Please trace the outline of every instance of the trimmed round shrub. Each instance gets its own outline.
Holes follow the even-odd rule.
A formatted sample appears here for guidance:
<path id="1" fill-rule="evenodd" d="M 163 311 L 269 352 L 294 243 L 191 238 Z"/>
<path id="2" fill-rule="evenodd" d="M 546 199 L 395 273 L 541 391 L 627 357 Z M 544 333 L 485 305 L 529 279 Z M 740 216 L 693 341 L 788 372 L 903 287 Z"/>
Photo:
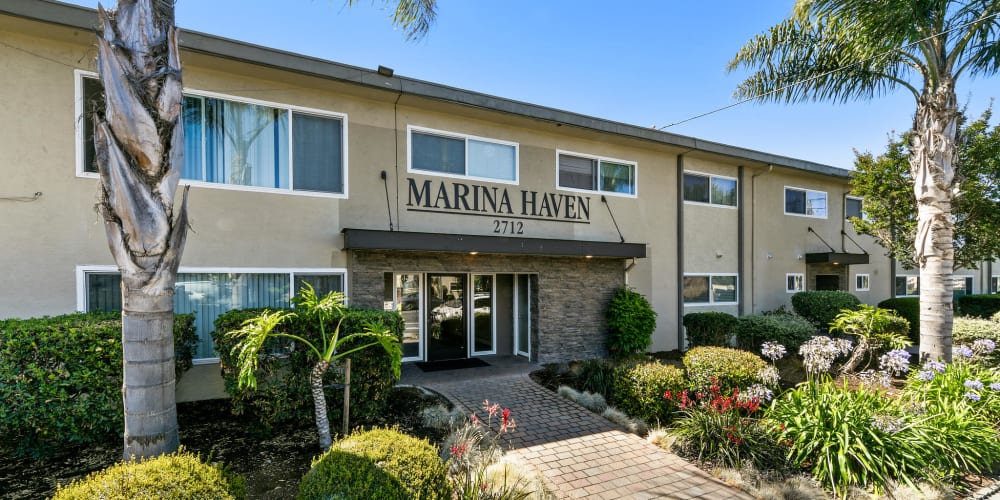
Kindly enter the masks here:
<path id="1" fill-rule="evenodd" d="M 684 355 L 683 360 L 689 382 L 695 390 L 705 390 L 712 386 L 713 382 L 718 385 L 722 394 L 730 394 L 734 388 L 745 388 L 758 382 L 758 373 L 768 365 L 763 359 L 751 352 L 731 348 L 703 346 L 692 349 Z"/>
<path id="2" fill-rule="evenodd" d="M 907 320 L 910 324 L 909 335 L 911 341 L 915 344 L 919 344 L 920 334 L 919 307 L 919 297 L 900 297 L 885 300 L 878 303 L 877 307 L 892 310 Z"/>
<path id="3" fill-rule="evenodd" d="M 815 335 L 816 329 L 809 321 L 795 314 L 783 313 L 773 314 L 751 315 L 738 317 L 735 331 L 738 348 L 758 353 L 763 343 L 768 341 L 777 342 L 785 346 L 790 353 L 796 351 L 802 343 Z"/>
<path id="4" fill-rule="evenodd" d="M 825 331 L 833 320 L 844 309 L 856 309 L 861 302 L 857 297 L 847 291 L 805 291 L 794 294 L 791 299 L 794 312 L 809 321 L 818 329 Z"/>
<path id="5" fill-rule="evenodd" d="M 988 339 L 1000 346 L 1000 323 L 985 319 L 964 317 L 955 317 L 953 323 L 953 345 L 960 345 L 971 346 L 975 340 L 984 339 Z M 990 366 L 1000 366 L 1000 348 L 998 348 L 985 358 L 985 362 Z"/>
<path id="6" fill-rule="evenodd" d="M 44 455 L 51 449 L 68 445 L 84 445 L 112 439 L 123 430 L 121 316 L 117 313 L 80 313 L 52 317 L 0 320 L 0 441 L 21 454 Z M 191 366 L 191 359 L 197 339 L 191 315 L 176 315 L 174 323 L 175 355 L 175 370 L 179 373 Z"/>
<path id="7" fill-rule="evenodd" d="M 648 301 L 643 295 L 626 287 L 617 289 L 609 304 L 606 313 L 609 331 L 608 344 L 610 353 L 616 357 L 625 357 L 645 351 L 651 342 L 651 337 L 656 325 L 656 315 Z"/>
<path id="8" fill-rule="evenodd" d="M 700 346 L 716 346 L 725 347 L 730 346 L 737 324 L 737 317 L 721 312 L 703 312 L 685 314 L 682 321 L 686 331 L 686 336 L 689 348 Z"/>
<path id="9" fill-rule="evenodd" d="M 328 451 L 316 459 L 300 484 L 297 498 L 302 500 L 335 498 L 424 499 L 451 499 L 451 491 L 447 481 L 447 470 L 436 449 L 425 439 L 419 439 L 392 429 L 378 428 L 355 434 L 333 444 Z"/>
<path id="10" fill-rule="evenodd" d="M 685 389 L 687 384 L 683 370 L 675 366 L 656 362 L 637 362 L 619 365 L 615 370 L 614 394 L 613 401 L 615 406 L 629 415 L 651 423 L 655 422 L 666 423 L 670 421 L 676 408 L 675 404 L 663 397 L 666 391 L 679 392 Z"/>
<path id="11" fill-rule="evenodd" d="M 234 413 L 252 415 L 265 431 L 274 426 L 315 418 L 309 376 L 316 362 L 307 349 L 291 349 L 287 339 L 270 338 L 262 349 L 256 375 L 259 382 L 257 389 L 239 388 L 237 359 L 233 352 L 236 341 L 226 333 L 239 329 L 243 322 L 268 309 L 239 309 L 226 312 L 217 318 L 212 336 L 219 354 L 226 392 L 231 396 Z M 379 422 L 385 411 L 391 391 L 397 380 L 391 368 L 391 355 L 376 346 L 347 355 L 351 360 L 351 424 Z M 340 327 L 341 336 L 362 331 L 366 322 L 382 321 L 401 340 L 404 326 L 403 320 L 398 312 L 353 308 L 348 308 Z M 314 320 L 296 317 L 274 330 L 288 332 L 321 344 Z M 337 423 L 342 417 L 342 391 L 327 391 L 329 419 Z M 363 344 L 363 338 L 346 341 L 338 349 L 343 352 Z M 335 383 L 338 376 L 335 370 L 329 370 L 324 379 L 327 384 Z M 337 327 L 337 319 L 332 319 L 325 327 L 329 331 Z"/>
<path id="12" fill-rule="evenodd" d="M 959 297 L 957 303 L 957 310 L 962 316 L 966 316 L 987 319 L 1000 311 L 1000 295 L 996 294 L 972 294 Z"/>
<path id="13" fill-rule="evenodd" d="M 175 453 L 136 462 L 126 462 L 118 463 L 58 489 L 53 500 L 88 500 L 97 498 L 109 500 L 129 500 L 139 498 L 178 499 L 246 499 L 245 484 L 242 478 L 225 472 L 221 466 L 203 463 L 197 455 L 182 450 Z"/>

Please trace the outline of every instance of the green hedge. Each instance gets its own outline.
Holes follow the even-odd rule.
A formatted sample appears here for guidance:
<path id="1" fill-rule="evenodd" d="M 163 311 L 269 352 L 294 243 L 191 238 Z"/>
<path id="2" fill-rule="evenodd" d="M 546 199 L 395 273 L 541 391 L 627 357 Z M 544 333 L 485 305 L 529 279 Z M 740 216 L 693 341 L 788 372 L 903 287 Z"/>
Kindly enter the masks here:
<path id="1" fill-rule="evenodd" d="M 225 313 L 217 317 L 212 335 L 220 358 L 225 389 L 231 397 L 234 412 L 254 417 L 265 431 L 274 426 L 304 420 L 312 420 L 314 409 L 309 379 L 315 361 L 304 348 L 291 349 L 287 339 L 271 338 L 261 351 L 269 354 L 261 356 L 257 372 L 258 388 L 254 390 L 238 388 L 238 367 L 232 349 L 237 342 L 226 333 L 238 329 L 244 322 L 267 309 L 237 309 Z M 392 371 L 390 355 L 380 348 L 370 348 L 346 356 L 351 359 L 351 423 L 378 423 L 384 414 L 389 395 L 397 380 Z M 365 322 L 380 320 L 401 340 L 405 322 L 398 312 L 352 308 L 348 308 L 341 324 L 341 335 L 363 331 Z M 295 318 L 277 327 L 276 331 L 284 330 L 310 340 L 320 342 L 314 323 Z M 343 393 L 338 390 L 327 390 L 329 418 L 333 422 L 339 422 L 342 417 Z M 325 377 L 326 384 L 336 383 L 337 375 L 333 369 Z M 351 340 L 340 347 L 342 351 L 350 350 L 354 345 Z M 333 318 L 326 327 L 329 331 L 336 327 L 337 319 Z"/>
<path id="2" fill-rule="evenodd" d="M 738 347 L 750 351 L 759 352 L 763 343 L 769 341 L 777 342 L 785 346 L 789 352 L 795 352 L 801 344 L 817 333 L 814 325 L 807 320 L 797 315 L 788 313 L 773 313 L 743 316 L 738 318 L 735 332 Z"/>
<path id="3" fill-rule="evenodd" d="M 737 349 L 705 346 L 692 349 L 684 355 L 683 360 L 689 382 L 695 390 L 706 390 L 712 385 L 713 379 L 720 388 L 722 394 L 729 394 L 736 387 L 743 389 L 758 382 L 758 373 L 768 366 L 766 362 L 754 353 Z"/>
<path id="4" fill-rule="evenodd" d="M 644 352 L 651 342 L 651 337 L 656 325 L 656 315 L 648 301 L 643 295 L 627 287 L 623 287 L 616 291 L 609 304 L 606 313 L 609 331 L 608 346 L 611 355 L 617 357 L 627 357 L 634 354 Z"/>
<path id="5" fill-rule="evenodd" d="M 974 295 L 966 295 L 959 297 L 957 307 L 958 313 L 964 316 L 987 319 L 1000 311 L 1000 294 L 976 294 Z"/>
<path id="6" fill-rule="evenodd" d="M 670 422 L 676 405 L 663 397 L 666 391 L 679 392 L 685 389 L 687 385 L 683 370 L 676 367 L 658 362 L 636 362 L 634 363 L 625 363 L 616 367 L 614 373 L 614 405 L 632 417 L 638 417 L 649 423 L 659 422 L 664 424 Z"/>
<path id="7" fill-rule="evenodd" d="M 900 297 L 885 300 L 878 303 L 877 307 L 892 310 L 904 318 L 909 321 L 910 327 L 909 332 L 910 340 L 915 344 L 919 344 L 920 336 L 919 305 L 919 298 L 915 297 Z"/>
<path id="8" fill-rule="evenodd" d="M 953 345 L 960 345 L 971 346 L 975 340 L 984 339 L 990 339 L 1000 346 L 1000 325 L 997 321 L 978 318 L 960 317 L 955 317 L 953 324 Z M 1000 367 L 1000 348 L 993 351 L 993 353 L 986 357 L 986 362 L 991 366 L 996 367 Z"/>
<path id="9" fill-rule="evenodd" d="M 723 347 L 730 346 L 737 324 L 737 317 L 721 312 L 703 312 L 685 314 L 682 321 L 686 331 L 686 336 L 689 348 L 700 346 L 718 346 Z"/>
<path id="10" fill-rule="evenodd" d="M 391 500 L 422 499 L 431 500 L 452 498 L 452 493 L 447 481 L 447 468 L 440 458 L 437 449 L 426 440 L 413 437 L 392 429 L 374 429 L 352 435 L 332 445 L 330 449 L 314 461 L 312 467 L 300 483 L 297 499 L 304 500 L 339 498 L 352 499 L 369 498 Z"/>
<path id="11" fill-rule="evenodd" d="M 810 322 L 818 329 L 825 332 L 835 317 L 840 314 L 843 309 L 856 309 L 861 302 L 855 295 L 845 291 L 806 291 L 795 293 L 791 299 L 793 311 Z"/>
<path id="12" fill-rule="evenodd" d="M 202 499 L 246 499 L 245 483 L 242 477 L 227 472 L 221 466 L 206 464 L 198 456 L 182 450 L 175 453 L 135 462 L 118 463 L 59 489 L 52 500 L 88 500 L 92 499 L 117 500 L 127 500 L 143 498 L 173 500 Z"/>
<path id="13" fill-rule="evenodd" d="M 4 446 L 13 447 L 20 453 L 45 454 L 49 448 L 89 444 L 106 440 L 120 434 L 123 428 L 121 318 L 117 313 L 80 313 L 60 316 L 26 319 L 0 320 L 0 441 Z M 178 375 L 191 366 L 197 335 L 194 329 L 194 318 L 190 315 L 177 315 L 174 322 L 175 360 Z"/>

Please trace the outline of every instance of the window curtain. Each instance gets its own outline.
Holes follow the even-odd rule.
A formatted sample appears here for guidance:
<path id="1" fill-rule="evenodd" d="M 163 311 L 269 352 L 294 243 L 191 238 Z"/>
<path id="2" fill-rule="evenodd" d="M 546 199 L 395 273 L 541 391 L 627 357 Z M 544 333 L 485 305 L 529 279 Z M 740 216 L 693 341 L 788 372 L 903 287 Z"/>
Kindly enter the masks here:
<path id="1" fill-rule="evenodd" d="M 289 165 L 288 111 L 258 105 L 213 99 L 205 99 L 207 182 L 274 188 L 289 188 Z"/>
<path id="2" fill-rule="evenodd" d="M 513 181 L 516 177 L 516 167 L 515 150 L 514 146 L 479 141 L 469 139 L 468 144 L 468 175 L 478 177 Z"/>
<path id="3" fill-rule="evenodd" d="M 596 161 L 591 159 L 567 155 L 559 155 L 559 186 L 561 187 L 591 190 L 596 190 L 595 182 L 596 178 L 595 171 Z"/>
<path id="4" fill-rule="evenodd" d="M 343 193 L 342 144 L 342 125 L 341 120 L 298 113 L 293 113 L 293 147 L 294 189 L 336 193 Z"/>

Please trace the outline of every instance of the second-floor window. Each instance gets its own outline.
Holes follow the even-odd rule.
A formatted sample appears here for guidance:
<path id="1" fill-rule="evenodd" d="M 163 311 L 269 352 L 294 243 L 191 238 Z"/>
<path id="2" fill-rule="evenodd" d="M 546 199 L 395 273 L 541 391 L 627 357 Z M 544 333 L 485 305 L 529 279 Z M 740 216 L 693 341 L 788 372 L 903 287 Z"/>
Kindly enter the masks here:
<path id="1" fill-rule="evenodd" d="M 574 153 L 560 151 L 556 154 L 558 159 L 557 182 L 558 188 L 592 191 L 631 196 L 636 196 L 636 163 Z"/>
<path id="2" fill-rule="evenodd" d="M 410 155 L 409 170 L 420 173 L 426 173 L 449 176 L 474 178 L 497 182 L 518 183 L 518 147 L 516 143 L 469 136 L 454 133 L 414 127 L 409 127 L 409 149 Z"/>
<path id="3" fill-rule="evenodd" d="M 683 201 L 690 202 L 735 207 L 737 206 L 737 180 L 732 178 L 704 174 L 684 172 Z"/>
<path id="4" fill-rule="evenodd" d="M 826 192 L 789 187 L 785 187 L 785 214 L 819 218 L 827 218 L 828 205 Z"/>

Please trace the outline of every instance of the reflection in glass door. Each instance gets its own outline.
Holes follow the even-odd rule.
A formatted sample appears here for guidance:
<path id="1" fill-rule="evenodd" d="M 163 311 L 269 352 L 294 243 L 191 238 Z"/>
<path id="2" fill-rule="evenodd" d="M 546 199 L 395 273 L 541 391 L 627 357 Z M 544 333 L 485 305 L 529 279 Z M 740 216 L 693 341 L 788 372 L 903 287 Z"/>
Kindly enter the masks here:
<path id="1" fill-rule="evenodd" d="M 398 311 L 404 320 L 404 329 L 402 341 L 402 357 L 404 361 L 422 360 L 421 317 L 421 273 L 386 273 L 386 282 L 385 286 L 386 294 L 385 301 L 386 309 Z"/>
<path id="2" fill-rule="evenodd" d="M 466 358 L 468 354 L 467 345 L 467 326 L 465 293 L 467 274 L 427 274 L 426 295 L 427 314 L 426 319 L 427 361 L 434 361 Z"/>
<path id="3" fill-rule="evenodd" d="M 530 313 L 530 306 L 531 302 L 530 291 L 530 279 L 531 275 L 521 274 L 515 276 L 515 296 L 514 300 L 515 306 L 514 310 L 515 320 L 515 354 L 530 357 L 530 326 L 531 322 Z"/>
<path id="4" fill-rule="evenodd" d="M 494 275 L 473 275 L 473 305 L 472 338 L 473 355 L 496 354 L 495 341 L 494 302 Z"/>

